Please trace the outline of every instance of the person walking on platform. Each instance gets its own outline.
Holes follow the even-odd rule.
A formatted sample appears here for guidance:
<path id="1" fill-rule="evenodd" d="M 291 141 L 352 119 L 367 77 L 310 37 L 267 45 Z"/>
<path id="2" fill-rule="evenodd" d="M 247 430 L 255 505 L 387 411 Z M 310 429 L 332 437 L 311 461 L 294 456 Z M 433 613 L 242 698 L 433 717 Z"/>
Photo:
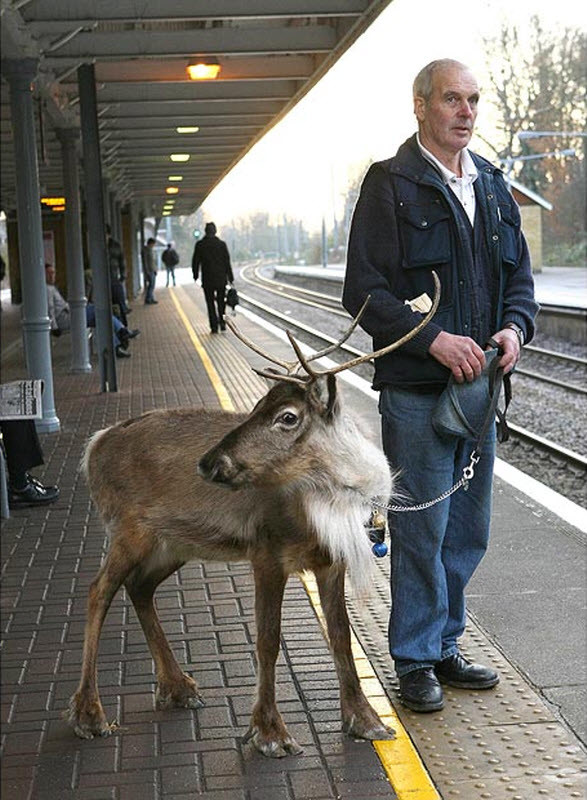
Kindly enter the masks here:
<path id="1" fill-rule="evenodd" d="M 150 237 L 142 250 L 142 262 L 145 285 L 145 304 L 156 304 L 159 302 L 154 299 L 154 293 L 157 271 L 156 259 L 154 249 L 156 242 L 155 238 Z"/>
<path id="2" fill-rule="evenodd" d="M 170 282 L 170 276 L 174 286 L 176 285 L 175 272 L 175 268 L 179 262 L 179 256 L 176 250 L 173 248 L 172 243 L 168 243 L 166 248 L 162 254 L 161 258 L 166 268 L 167 277 L 166 280 L 166 287 L 168 287 Z"/>
<path id="3" fill-rule="evenodd" d="M 431 424 L 431 414 L 452 373 L 457 383 L 473 381 L 485 367 L 485 349 L 490 338 L 503 349 L 499 362 L 506 374 L 517 364 L 522 344 L 532 339 L 537 308 L 527 245 L 521 230 L 520 213 L 499 169 L 468 149 L 477 115 L 479 91 L 475 77 L 464 64 L 448 59 L 428 63 L 415 78 L 412 97 L 419 131 L 402 145 L 393 159 L 372 164 L 363 181 L 350 233 L 342 304 L 355 316 L 368 295 L 372 297 L 360 322 L 378 349 L 405 334 L 423 318 L 414 308 L 417 298 L 429 305 L 434 292 L 433 269 L 441 280 L 440 306 L 431 322 L 403 347 L 375 360 L 374 388 L 379 391 L 383 446 L 392 469 L 397 470 L 399 487 L 415 504 L 440 496 L 461 476 L 476 442 L 439 436 Z M 458 642 L 465 629 L 465 589 L 488 545 L 495 441 L 495 425 L 485 439 L 468 491 L 461 490 L 425 510 L 390 516 L 392 608 L 389 629 L 390 650 L 398 677 L 402 704 L 417 712 L 437 711 L 443 707 L 442 683 L 468 689 L 489 689 L 497 684 L 500 676 L 492 668 L 471 662 L 460 653 Z"/>
<path id="4" fill-rule="evenodd" d="M 111 227 L 107 223 L 106 227 L 107 239 L 107 248 L 110 274 L 111 292 L 111 297 L 112 303 L 115 308 L 115 313 L 125 327 L 128 327 L 128 320 L 127 315 L 130 310 L 127 304 L 124 282 L 126 278 L 126 268 L 123 250 L 119 242 L 112 237 L 111 232 Z"/>
<path id="5" fill-rule="evenodd" d="M 192 269 L 194 280 L 197 281 L 201 271 L 201 282 L 205 297 L 207 308 L 211 333 L 216 335 L 219 327 L 223 332 L 226 327 L 224 319 L 226 286 L 228 282 L 232 284 L 234 280 L 227 244 L 216 236 L 217 230 L 216 226 L 212 221 L 205 225 L 205 235 L 195 246 L 192 261 Z"/>

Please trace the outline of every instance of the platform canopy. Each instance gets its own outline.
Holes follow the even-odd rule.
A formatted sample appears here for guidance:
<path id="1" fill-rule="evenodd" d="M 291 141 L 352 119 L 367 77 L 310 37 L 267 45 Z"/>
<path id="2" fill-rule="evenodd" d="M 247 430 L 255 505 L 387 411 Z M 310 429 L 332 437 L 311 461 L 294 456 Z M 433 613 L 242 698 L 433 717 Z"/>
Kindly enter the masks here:
<path id="1" fill-rule="evenodd" d="M 178 187 L 174 213 L 190 214 L 257 141 L 307 93 L 388 4 L 389 0 L 141 0 L 2 0 L 2 59 L 39 58 L 39 70 L 35 88 L 40 181 L 43 193 L 56 197 L 63 193 L 60 145 L 54 129 L 79 126 L 77 70 L 81 64 L 95 64 L 103 173 L 122 202 L 133 199 L 146 214 L 158 214 L 167 198 L 166 187 Z M 8 85 L 1 81 L 1 204 L 5 212 L 14 207 L 18 166 L 14 161 Z M 187 69 L 189 62 L 215 61 L 221 70 L 215 79 L 189 80 Z M 171 154 L 189 154 L 189 161 L 172 162 Z M 178 133 L 176 128 L 197 128 L 197 132 Z"/>

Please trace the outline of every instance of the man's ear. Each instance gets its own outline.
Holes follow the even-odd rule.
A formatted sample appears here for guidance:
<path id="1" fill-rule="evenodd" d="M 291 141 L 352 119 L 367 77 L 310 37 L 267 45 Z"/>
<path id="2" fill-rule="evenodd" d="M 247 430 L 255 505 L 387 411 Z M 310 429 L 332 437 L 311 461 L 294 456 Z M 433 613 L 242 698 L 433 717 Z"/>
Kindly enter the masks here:
<path id="1" fill-rule="evenodd" d="M 426 102 L 423 97 L 415 96 L 413 100 L 414 106 L 414 113 L 419 122 L 424 121 L 425 117 L 425 112 Z"/>

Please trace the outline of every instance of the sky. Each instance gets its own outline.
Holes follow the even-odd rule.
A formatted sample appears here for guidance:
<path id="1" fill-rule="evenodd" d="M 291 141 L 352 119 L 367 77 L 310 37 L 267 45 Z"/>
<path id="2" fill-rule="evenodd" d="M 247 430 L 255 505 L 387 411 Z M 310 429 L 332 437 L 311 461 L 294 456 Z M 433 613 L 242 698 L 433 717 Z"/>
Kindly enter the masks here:
<path id="1" fill-rule="evenodd" d="M 350 175 L 361 171 L 371 161 L 390 157 L 416 129 L 412 109 L 411 87 L 414 77 L 425 64 L 437 58 L 450 57 L 467 64 L 478 78 L 482 94 L 486 75 L 485 56 L 480 37 L 496 34 L 504 20 L 519 25 L 522 32 L 534 14 L 538 14 L 547 26 L 587 27 L 587 12 L 582 4 L 572 0 L 394 0 L 323 78 L 243 159 L 207 198 L 203 206 L 205 218 L 214 220 L 220 227 L 256 211 L 268 211 L 275 220 L 284 214 L 303 221 L 308 230 L 318 230 L 324 216 L 330 226 L 335 213 L 340 220 L 343 193 Z M 481 100 L 478 122 L 491 110 Z"/>

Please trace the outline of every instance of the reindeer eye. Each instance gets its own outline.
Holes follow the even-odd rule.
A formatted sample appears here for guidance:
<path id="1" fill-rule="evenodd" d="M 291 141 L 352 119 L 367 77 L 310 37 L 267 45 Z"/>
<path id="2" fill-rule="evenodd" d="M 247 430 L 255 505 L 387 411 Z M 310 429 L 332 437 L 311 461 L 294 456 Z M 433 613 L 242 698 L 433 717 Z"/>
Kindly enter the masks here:
<path id="1" fill-rule="evenodd" d="M 298 420 L 298 416 L 294 412 L 290 411 L 285 411 L 277 417 L 276 422 L 280 423 L 288 427 L 292 427 L 297 424 Z"/>

